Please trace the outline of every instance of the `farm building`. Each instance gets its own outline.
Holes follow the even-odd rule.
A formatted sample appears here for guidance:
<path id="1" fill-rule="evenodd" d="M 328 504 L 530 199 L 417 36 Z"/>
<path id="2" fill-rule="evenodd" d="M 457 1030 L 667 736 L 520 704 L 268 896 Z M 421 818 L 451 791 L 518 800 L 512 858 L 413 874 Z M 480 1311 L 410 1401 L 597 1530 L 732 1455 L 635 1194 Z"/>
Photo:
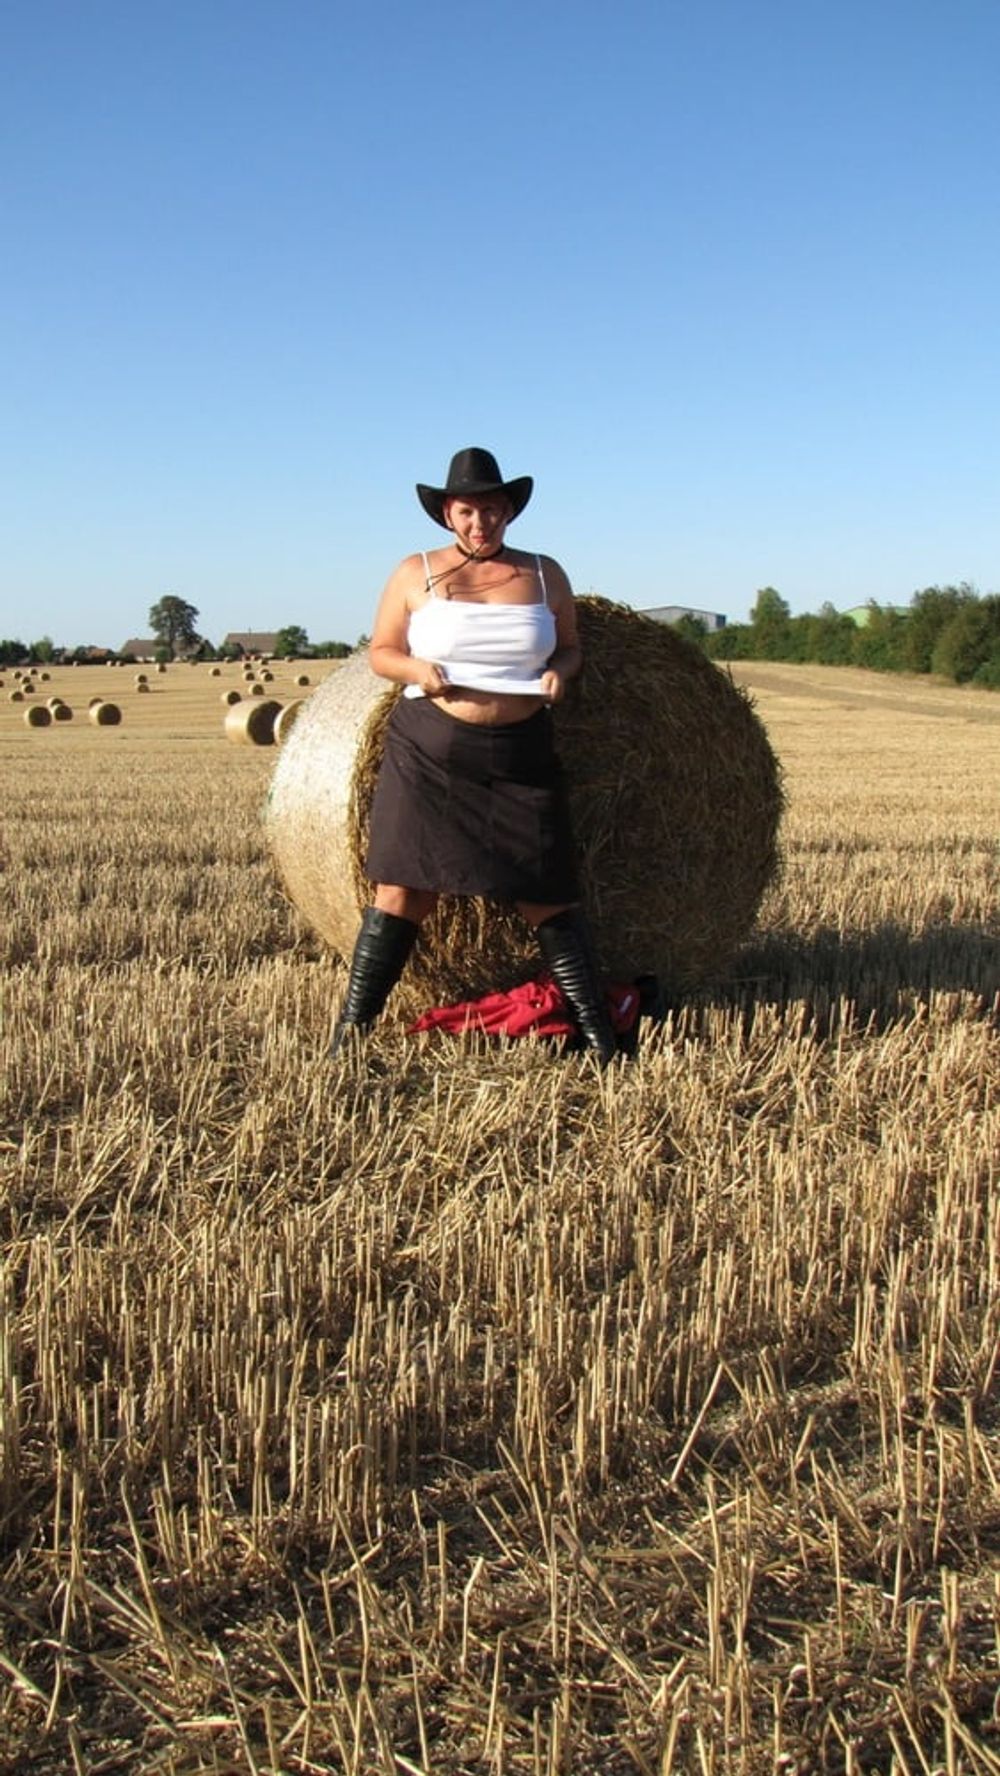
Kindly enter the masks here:
<path id="1" fill-rule="evenodd" d="M 221 647 L 223 652 L 238 651 L 244 655 L 273 654 L 277 646 L 278 636 L 277 632 L 230 632 L 224 637 Z"/>
<path id="2" fill-rule="evenodd" d="M 129 656 L 138 661 L 152 661 L 158 648 L 162 647 L 162 643 L 157 637 L 150 638 L 131 638 L 122 643 L 118 651 L 120 656 Z"/>
<path id="3" fill-rule="evenodd" d="M 664 607 L 657 607 L 643 610 L 638 613 L 661 623 L 674 624 L 686 617 L 702 623 L 707 632 L 717 631 L 725 626 L 727 620 L 724 614 L 688 607 L 671 605 Z"/>
<path id="4" fill-rule="evenodd" d="M 872 612 L 871 602 L 848 608 L 841 614 L 849 618 L 858 627 L 865 627 L 869 624 Z M 881 612 L 905 616 L 909 614 L 908 607 L 895 605 L 879 606 Z"/>

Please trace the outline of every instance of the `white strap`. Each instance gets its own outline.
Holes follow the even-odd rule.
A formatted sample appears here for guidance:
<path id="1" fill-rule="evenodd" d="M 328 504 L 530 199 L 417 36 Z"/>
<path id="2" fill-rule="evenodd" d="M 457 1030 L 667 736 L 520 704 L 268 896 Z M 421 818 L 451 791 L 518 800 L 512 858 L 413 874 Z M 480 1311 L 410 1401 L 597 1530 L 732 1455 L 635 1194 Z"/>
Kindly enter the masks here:
<path id="1" fill-rule="evenodd" d="M 548 604 L 547 591 L 542 564 L 541 556 L 536 553 L 536 568 L 542 591 L 542 597 L 541 602 Z"/>

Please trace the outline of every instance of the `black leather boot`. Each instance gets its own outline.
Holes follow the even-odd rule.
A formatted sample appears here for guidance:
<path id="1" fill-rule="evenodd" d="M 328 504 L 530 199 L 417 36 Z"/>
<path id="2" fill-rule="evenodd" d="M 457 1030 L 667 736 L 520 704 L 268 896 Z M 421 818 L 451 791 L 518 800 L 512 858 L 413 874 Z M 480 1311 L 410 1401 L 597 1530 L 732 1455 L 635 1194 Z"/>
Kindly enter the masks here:
<path id="1" fill-rule="evenodd" d="M 553 916 L 535 929 L 542 958 L 560 989 L 586 1046 L 604 1067 L 617 1053 L 617 1040 L 610 1022 L 585 919 L 579 909 L 570 908 Z"/>
<path id="2" fill-rule="evenodd" d="M 347 989 L 330 1045 L 330 1056 L 336 1055 L 350 1029 L 366 1030 L 381 1012 L 390 992 L 402 973 L 420 928 L 415 922 L 371 906 L 365 911 L 353 953 Z"/>

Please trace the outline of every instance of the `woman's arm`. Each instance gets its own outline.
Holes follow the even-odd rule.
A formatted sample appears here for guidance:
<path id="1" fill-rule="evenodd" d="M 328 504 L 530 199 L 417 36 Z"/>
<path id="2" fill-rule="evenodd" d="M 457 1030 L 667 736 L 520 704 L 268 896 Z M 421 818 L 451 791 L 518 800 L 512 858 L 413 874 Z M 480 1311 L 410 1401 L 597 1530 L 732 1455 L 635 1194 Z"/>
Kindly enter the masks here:
<path id="1" fill-rule="evenodd" d="M 402 684 L 416 684 L 429 697 L 441 696 L 449 687 L 436 663 L 417 658 L 410 653 L 407 639 L 410 613 L 409 594 L 420 575 L 420 557 L 412 556 L 402 562 L 391 575 L 383 592 L 376 615 L 369 653 L 372 670 L 380 676 Z"/>
<path id="2" fill-rule="evenodd" d="M 560 565 L 549 558 L 544 559 L 545 582 L 548 601 L 556 620 L 556 648 L 541 679 L 542 694 L 548 702 L 558 702 L 563 696 L 566 682 L 580 672 L 583 658 L 579 640 L 575 602 L 569 580 Z"/>

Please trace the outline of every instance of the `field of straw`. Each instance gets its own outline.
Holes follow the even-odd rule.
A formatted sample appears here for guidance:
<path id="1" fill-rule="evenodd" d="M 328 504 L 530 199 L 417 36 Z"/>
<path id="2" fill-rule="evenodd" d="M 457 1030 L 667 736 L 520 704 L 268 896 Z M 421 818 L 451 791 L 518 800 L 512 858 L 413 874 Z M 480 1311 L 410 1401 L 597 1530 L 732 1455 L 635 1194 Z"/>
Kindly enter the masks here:
<path id="1" fill-rule="evenodd" d="M 392 1016 L 345 1066 L 323 1059 L 345 969 L 306 932 L 276 885 L 259 819 L 275 752 L 226 742 L 220 696 L 239 670 L 173 666 L 139 697 L 121 670 L 53 669 L 43 691 L 71 702 L 75 718 L 35 730 L 3 699 L 0 1375 L 0 1770 L 21 1773 L 371 1772 L 386 1776 L 849 1772 L 1000 1772 L 1000 1141 L 997 860 L 1000 697 L 837 669 L 740 666 L 786 772 L 785 872 L 725 990 L 684 1005 L 603 1076 L 588 1059 L 535 1044 L 410 1037 Z M 121 704 L 121 725 L 98 729 L 85 714 L 94 693 Z M 290 700 L 296 668 L 278 668 L 267 695 Z"/>

